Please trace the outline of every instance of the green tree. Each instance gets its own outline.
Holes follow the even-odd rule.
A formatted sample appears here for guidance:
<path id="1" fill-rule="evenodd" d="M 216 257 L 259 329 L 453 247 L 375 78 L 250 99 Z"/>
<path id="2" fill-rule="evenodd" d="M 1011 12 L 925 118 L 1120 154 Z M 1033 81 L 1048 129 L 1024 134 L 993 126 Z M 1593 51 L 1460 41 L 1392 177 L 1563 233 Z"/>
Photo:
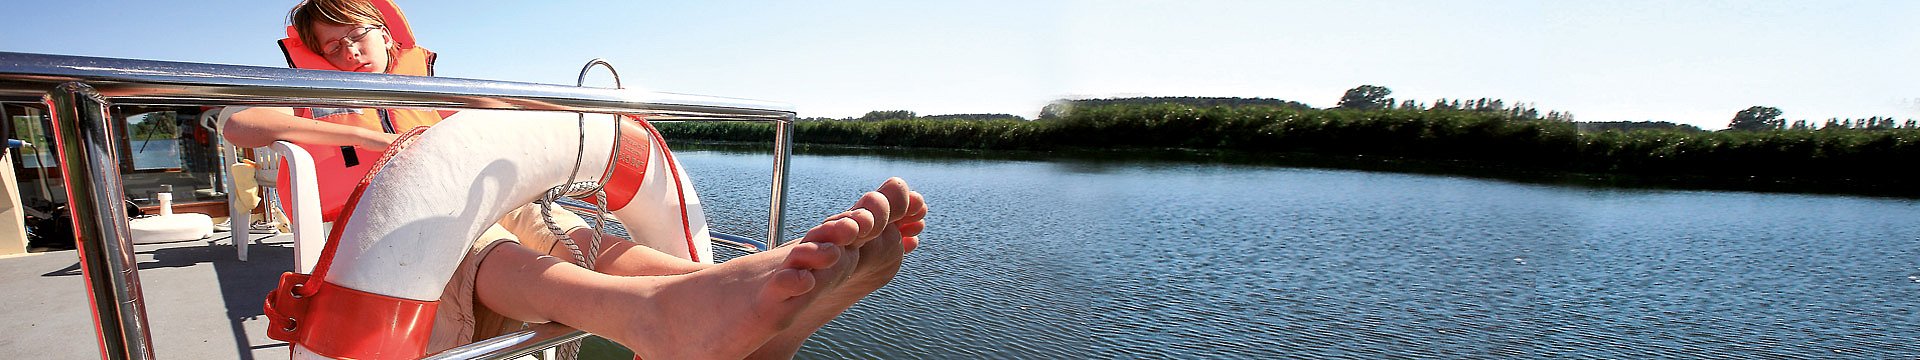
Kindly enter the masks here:
<path id="1" fill-rule="evenodd" d="M 1346 91 L 1337 105 L 1339 109 L 1370 110 L 1387 108 L 1390 104 L 1388 97 L 1392 91 L 1386 87 L 1371 85 L 1362 85 Z"/>
<path id="2" fill-rule="evenodd" d="M 1073 101 L 1061 99 L 1053 102 L 1043 107 L 1038 117 L 1039 120 L 1053 120 L 1065 117 L 1070 111 L 1074 105 Z"/>
<path id="3" fill-rule="evenodd" d="M 878 121 L 889 120 L 912 119 L 918 116 L 915 112 L 906 110 L 894 110 L 890 111 L 870 111 L 858 119 L 860 121 Z"/>
<path id="4" fill-rule="evenodd" d="M 175 113 L 170 111 L 163 111 L 159 112 L 152 112 L 128 117 L 129 126 L 127 130 L 129 138 L 140 140 L 165 139 L 178 137 L 178 126 Z"/>
<path id="5" fill-rule="evenodd" d="M 1759 106 L 1752 106 L 1737 113 L 1728 126 L 1728 130 L 1742 130 L 1746 131 L 1773 130 L 1781 129 L 1785 122 L 1778 117 L 1783 113 L 1778 109 L 1773 107 Z"/>

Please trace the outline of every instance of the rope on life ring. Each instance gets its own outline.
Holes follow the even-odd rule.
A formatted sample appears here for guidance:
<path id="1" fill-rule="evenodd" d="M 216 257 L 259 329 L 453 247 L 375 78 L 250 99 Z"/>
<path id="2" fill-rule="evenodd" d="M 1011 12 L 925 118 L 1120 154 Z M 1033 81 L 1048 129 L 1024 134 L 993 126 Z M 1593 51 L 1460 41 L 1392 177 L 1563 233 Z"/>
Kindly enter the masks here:
<path id="1" fill-rule="evenodd" d="M 598 254 L 602 234 L 605 227 L 605 194 L 600 184 L 591 182 L 579 183 L 570 175 L 563 185 L 550 190 L 540 203 L 541 217 L 548 231 L 567 247 L 575 262 L 588 269 L 596 269 L 595 258 L 585 254 Z M 595 212 L 593 231 L 593 239 L 584 255 L 580 248 L 552 218 L 551 209 L 560 196 L 569 196 L 577 199 L 592 198 Z M 596 58 L 587 62 L 581 70 L 575 86 L 585 87 L 586 77 L 595 66 L 605 67 L 611 75 L 615 89 L 624 89 L 617 71 L 607 60 Z M 585 153 L 585 113 L 577 115 L 578 124 L 582 130 L 573 171 L 577 172 Z M 660 138 L 658 131 L 648 126 L 648 129 L 655 138 Z M 616 125 L 614 137 L 619 139 L 621 127 Z M 615 142 L 612 152 L 618 154 L 620 142 Z M 578 341 L 567 343 L 577 347 Z M 698 261 L 697 253 L 692 260 Z M 615 169 L 608 167 L 609 173 Z"/>
<path id="2" fill-rule="evenodd" d="M 593 183 L 603 190 L 605 209 L 625 225 L 637 243 L 692 260 L 711 259 L 711 244 L 698 198 L 654 129 L 643 121 L 631 117 L 611 116 L 564 119 L 575 114 L 542 112 L 462 111 L 434 126 L 404 134 L 360 184 L 342 214 L 312 275 L 285 274 L 267 303 L 271 337 L 295 343 L 295 357 L 360 358 L 416 358 L 423 354 L 441 292 L 476 237 L 505 213 L 544 196 L 557 184 Z M 585 157 L 551 150 L 578 145 Z M 538 126 L 573 119 L 583 127 Z"/>

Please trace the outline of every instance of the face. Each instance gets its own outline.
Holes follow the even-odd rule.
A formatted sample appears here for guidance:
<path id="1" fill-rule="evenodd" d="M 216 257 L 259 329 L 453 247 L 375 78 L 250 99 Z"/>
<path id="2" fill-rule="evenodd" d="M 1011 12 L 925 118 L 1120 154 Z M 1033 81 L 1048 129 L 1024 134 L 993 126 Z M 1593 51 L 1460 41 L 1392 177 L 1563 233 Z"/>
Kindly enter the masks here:
<path id="1" fill-rule="evenodd" d="M 348 25 L 316 24 L 314 29 L 321 42 L 322 56 L 338 69 L 356 72 L 385 73 L 388 69 L 389 55 L 388 50 L 391 45 L 391 39 L 383 28 L 371 25 Z"/>

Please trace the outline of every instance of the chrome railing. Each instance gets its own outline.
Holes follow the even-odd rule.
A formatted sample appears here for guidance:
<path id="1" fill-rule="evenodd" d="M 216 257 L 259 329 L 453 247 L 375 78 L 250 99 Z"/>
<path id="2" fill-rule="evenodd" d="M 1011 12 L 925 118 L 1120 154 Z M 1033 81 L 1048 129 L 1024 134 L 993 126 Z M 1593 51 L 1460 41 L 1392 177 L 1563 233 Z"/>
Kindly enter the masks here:
<path id="1" fill-rule="evenodd" d="M 586 337 L 586 333 L 556 324 L 539 324 L 527 329 L 516 331 L 436 353 L 427 356 L 422 360 L 489 359 L 514 359 Z"/>
<path id="2" fill-rule="evenodd" d="M 54 120 L 52 127 L 69 195 L 69 205 L 79 241 L 79 254 L 96 318 L 96 331 L 104 359 L 153 359 L 154 353 L 132 247 L 115 142 L 123 134 L 109 118 L 113 105 L 287 106 L 535 110 L 641 115 L 660 121 L 765 121 L 775 124 L 774 155 L 767 243 L 785 238 L 782 224 L 794 112 L 790 105 L 750 100 L 653 92 L 480 80 L 71 56 L 0 52 L 0 101 L 30 101 L 48 104 Z M 455 355 L 497 358 L 534 351 L 585 335 L 575 330 L 542 327 L 443 352 L 435 357 Z"/>

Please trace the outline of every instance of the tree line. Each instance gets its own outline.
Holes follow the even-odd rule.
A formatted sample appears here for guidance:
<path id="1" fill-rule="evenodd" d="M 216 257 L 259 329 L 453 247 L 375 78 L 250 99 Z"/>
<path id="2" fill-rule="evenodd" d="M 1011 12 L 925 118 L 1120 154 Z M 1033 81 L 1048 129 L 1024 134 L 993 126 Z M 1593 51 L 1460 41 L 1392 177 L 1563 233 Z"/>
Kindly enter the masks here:
<path id="1" fill-rule="evenodd" d="M 1781 116 L 1784 112 L 1777 108 L 1766 106 L 1753 106 L 1738 112 L 1729 124 L 1728 129 L 1742 131 L 1803 130 L 1875 130 L 1920 129 L 1920 122 L 1913 119 L 1907 119 L 1896 124 L 1896 118 L 1876 116 L 1864 119 L 1852 119 L 1829 118 L 1822 126 L 1815 127 L 1807 120 L 1796 120 L 1790 126 Z"/>
<path id="2" fill-rule="evenodd" d="M 1338 107 L 1318 109 L 1265 100 L 1229 105 L 1205 106 L 1181 103 L 1203 98 L 1149 98 L 1063 101 L 1065 108 L 1039 120 L 932 120 L 919 117 L 880 121 L 819 121 L 796 124 L 798 143 L 1004 150 L 1110 149 L 1119 148 L 1163 149 L 1174 148 L 1223 150 L 1256 154 L 1308 154 L 1341 157 L 1390 158 L 1463 168 L 1633 177 L 1691 182 L 1725 182 L 1818 188 L 1805 190 L 1920 195 L 1920 181 L 1902 174 L 1903 163 L 1920 157 L 1920 129 L 1888 128 L 1875 131 L 1837 131 L 1777 127 L 1764 131 L 1737 129 L 1708 132 L 1690 126 L 1661 122 L 1578 123 L 1533 109 L 1496 100 L 1449 101 L 1407 105 L 1405 101 L 1389 101 L 1388 91 L 1350 91 Z M 771 127 L 762 123 L 679 123 L 658 126 L 669 138 L 686 140 L 763 141 L 771 138 Z M 1733 122 L 1748 118 L 1777 121 L 1777 112 L 1741 112 Z"/>
<path id="3" fill-rule="evenodd" d="M 1092 99 L 1065 99 L 1057 100 L 1042 108 L 1039 116 L 1039 120 L 1052 120 L 1064 116 L 1075 108 L 1112 105 L 1140 105 L 1173 104 L 1201 107 L 1212 107 L 1216 106 L 1237 107 L 1254 106 L 1310 110 L 1315 108 L 1307 104 L 1295 101 L 1267 98 L 1213 97 L 1133 97 L 1127 98 Z"/>
<path id="4" fill-rule="evenodd" d="M 908 110 L 887 110 L 885 111 L 870 111 L 859 117 L 832 118 L 822 117 L 815 117 L 801 118 L 795 121 L 800 122 L 843 121 L 853 121 L 870 122 L 894 120 L 912 120 L 917 119 L 922 120 L 945 121 L 955 120 L 968 121 L 988 121 L 999 120 L 1028 121 L 1025 117 L 1010 114 L 988 113 L 966 114 L 950 114 L 923 116 Z"/>

